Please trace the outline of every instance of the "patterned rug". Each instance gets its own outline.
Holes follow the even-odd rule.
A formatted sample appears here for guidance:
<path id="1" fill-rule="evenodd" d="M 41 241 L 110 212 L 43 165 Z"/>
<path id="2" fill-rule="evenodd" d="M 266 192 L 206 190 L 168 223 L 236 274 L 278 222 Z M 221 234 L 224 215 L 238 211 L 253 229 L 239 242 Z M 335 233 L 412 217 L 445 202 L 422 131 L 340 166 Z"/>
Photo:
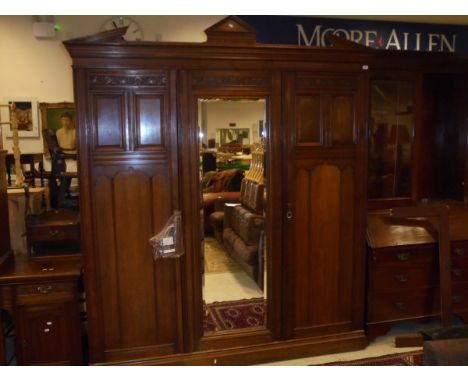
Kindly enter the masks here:
<path id="1" fill-rule="evenodd" d="M 253 298 L 251 299 L 247 299 L 235 301 L 219 302 L 204 305 L 204 331 L 205 333 L 236 329 L 240 329 L 260 327 L 265 325 L 266 305 L 264 298 Z"/>
<path id="2" fill-rule="evenodd" d="M 422 351 L 416 351 L 414 352 L 400 353 L 381 356 L 379 357 L 367 358 L 350 361 L 328 363 L 320 366 L 422 366 L 422 357 L 423 359 Z"/>
<path id="3" fill-rule="evenodd" d="M 222 246 L 215 238 L 211 237 L 205 237 L 204 251 L 205 267 L 206 272 L 213 273 L 235 272 L 239 272 L 241 269 L 239 265 L 228 255 Z"/>

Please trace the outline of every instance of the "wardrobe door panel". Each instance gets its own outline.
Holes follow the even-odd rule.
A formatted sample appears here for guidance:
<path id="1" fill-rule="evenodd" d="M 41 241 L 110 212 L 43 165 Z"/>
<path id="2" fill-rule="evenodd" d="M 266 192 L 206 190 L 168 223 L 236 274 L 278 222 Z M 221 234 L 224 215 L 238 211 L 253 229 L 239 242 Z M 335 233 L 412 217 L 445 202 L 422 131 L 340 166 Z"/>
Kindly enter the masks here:
<path id="1" fill-rule="evenodd" d="M 331 140 L 332 145 L 351 145 L 355 143 L 355 113 L 354 96 L 345 94 L 331 94 L 330 111 L 330 118 Z"/>
<path id="2" fill-rule="evenodd" d="M 157 230 L 161 229 L 170 213 L 167 204 L 168 190 L 162 179 L 167 178 L 167 172 L 161 169 L 153 176 L 148 176 L 144 171 L 120 171 L 111 178 L 103 176 L 97 177 L 95 189 L 95 200 L 100 212 L 96 217 L 95 227 L 97 236 L 101 238 L 98 242 L 97 254 L 100 261 L 102 300 L 102 309 L 104 320 L 105 343 L 110 349 L 149 346 L 154 344 L 175 342 L 175 321 L 166 318 L 176 316 L 176 305 L 173 263 L 169 260 L 155 262 L 152 257 L 152 252 L 148 240 Z"/>
<path id="3" fill-rule="evenodd" d="M 319 107 L 313 110 L 313 115 L 320 120 L 320 128 L 324 137 L 322 145 L 303 145 L 295 139 L 289 139 L 285 149 L 288 157 L 286 167 L 288 215 L 287 236 L 288 266 L 287 284 L 289 289 L 287 300 L 288 311 L 287 326 L 289 336 L 302 337 L 350 332 L 362 328 L 362 314 L 363 304 L 362 281 L 364 264 L 362 251 L 364 206 L 363 175 L 359 169 L 363 162 L 362 150 L 358 149 L 359 126 L 363 125 L 363 116 L 357 108 L 356 99 L 361 96 L 358 74 L 341 75 L 335 78 L 330 74 L 322 78 L 318 75 L 305 75 L 303 80 L 298 75 L 290 74 L 285 77 L 285 106 L 286 135 L 309 128 L 312 109 L 301 107 L 303 93 L 315 92 Z"/>
<path id="4" fill-rule="evenodd" d="M 115 71 L 88 75 L 90 84 L 88 109 L 92 117 L 90 136 L 95 140 L 94 150 L 89 151 L 89 164 L 91 220 L 84 219 L 82 223 L 88 233 L 92 232 L 93 238 L 91 249 L 84 254 L 87 262 L 91 264 L 96 277 L 86 279 L 86 287 L 90 295 L 88 307 L 90 314 L 91 362 L 105 362 L 165 355 L 180 351 L 182 344 L 180 299 L 181 293 L 179 259 L 154 260 L 149 239 L 161 230 L 178 205 L 178 176 L 176 119 L 168 117 L 175 114 L 175 90 L 170 90 L 169 81 L 175 82 L 175 73 L 138 71 L 129 72 Z M 89 137 L 80 130 L 81 146 Z"/>
<path id="5" fill-rule="evenodd" d="M 296 276 L 299 283 L 296 289 L 296 299 L 303 303 L 296 305 L 295 328 L 302 328 L 339 323 L 348 323 L 352 321 L 349 293 L 352 288 L 352 279 L 349 272 L 352 258 L 353 239 L 354 191 L 354 178 L 352 166 L 342 168 L 332 163 L 314 162 L 312 166 L 308 163 L 298 169 L 294 187 L 296 204 L 293 213 L 296 227 L 293 234 L 296 249 L 294 253 L 297 269 Z"/>
<path id="6" fill-rule="evenodd" d="M 125 120 L 125 94 L 95 94 L 93 99 L 94 123 L 95 128 L 94 135 L 94 146 L 96 150 L 113 148 L 112 149 L 125 149 L 125 129 L 126 125 Z"/>
<path id="7" fill-rule="evenodd" d="M 296 124 L 297 128 L 296 133 L 296 143 L 300 145 L 319 145 L 323 143 L 322 138 L 323 134 L 322 129 L 321 106 L 321 101 L 319 93 L 312 95 L 302 95 L 298 96 L 296 102 L 298 110 L 296 116 L 297 120 Z"/>
<path id="8" fill-rule="evenodd" d="M 144 149 L 150 146 L 159 146 L 163 144 L 162 129 L 162 98 L 154 95 L 142 95 L 140 94 L 135 96 L 136 132 L 136 149 L 140 148 Z"/>

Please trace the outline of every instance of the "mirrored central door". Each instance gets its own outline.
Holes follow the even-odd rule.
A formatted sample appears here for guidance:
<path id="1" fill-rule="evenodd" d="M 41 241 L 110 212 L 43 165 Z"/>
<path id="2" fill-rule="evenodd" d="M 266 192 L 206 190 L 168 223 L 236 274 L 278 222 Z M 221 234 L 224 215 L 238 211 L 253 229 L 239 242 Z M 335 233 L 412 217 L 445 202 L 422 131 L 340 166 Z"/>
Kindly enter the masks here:
<path id="1" fill-rule="evenodd" d="M 268 218 L 266 208 L 266 155 L 265 151 L 266 123 L 266 102 L 265 98 L 245 99 L 216 98 L 212 97 L 197 99 L 199 136 L 201 208 L 203 231 L 200 242 L 203 261 L 202 282 L 203 306 L 203 328 L 205 335 L 235 330 L 251 330 L 257 328 L 264 328 L 266 324 L 266 266 L 268 259 L 266 247 L 266 219 Z"/>

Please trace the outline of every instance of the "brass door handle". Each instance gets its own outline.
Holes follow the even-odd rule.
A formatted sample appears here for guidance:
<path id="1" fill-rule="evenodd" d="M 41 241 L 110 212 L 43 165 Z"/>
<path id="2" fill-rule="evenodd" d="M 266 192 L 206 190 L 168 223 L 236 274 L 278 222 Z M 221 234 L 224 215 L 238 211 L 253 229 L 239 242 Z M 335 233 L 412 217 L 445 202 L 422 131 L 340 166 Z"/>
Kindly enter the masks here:
<path id="1" fill-rule="evenodd" d="M 453 250 L 453 254 L 456 256 L 460 256 L 464 255 L 464 250 L 461 248 L 454 248 Z"/>
<path id="2" fill-rule="evenodd" d="M 288 220 L 292 220 L 293 216 L 291 203 L 287 203 L 286 213 L 286 217 Z"/>

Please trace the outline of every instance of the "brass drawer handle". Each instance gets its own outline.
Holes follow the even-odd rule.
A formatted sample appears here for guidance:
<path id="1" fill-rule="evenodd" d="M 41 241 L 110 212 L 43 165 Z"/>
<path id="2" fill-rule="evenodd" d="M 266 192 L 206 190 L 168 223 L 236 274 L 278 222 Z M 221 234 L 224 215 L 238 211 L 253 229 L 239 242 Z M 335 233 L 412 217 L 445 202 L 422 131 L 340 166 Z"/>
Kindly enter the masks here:
<path id="1" fill-rule="evenodd" d="M 454 248 L 453 250 L 453 254 L 456 256 L 463 256 L 464 254 L 464 250 L 461 248 Z"/>
<path id="2" fill-rule="evenodd" d="M 396 302 L 395 304 L 394 302 L 394 307 L 398 309 L 399 310 L 405 310 L 407 306 L 406 303 L 402 302 Z"/>
<path id="3" fill-rule="evenodd" d="M 452 298 L 452 302 L 456 304 L 460 303 L 460 301 L 461 303 L 463 299 L 462 296 L 458 295 L 457 296 L 453 296 Z"/>
<path id="4" fill-rule="evenodd" d="M 408 274 L 395 274 L 394 277 L 395 280 L 399 282 L 407 282 L 408 280 Z"/>
<path id="5" fill-rule="evenodd" d="M 58 235 L 61 232 L 58 230 L 50 230 L 49 229 L 48 234 L 50 237 L 54 237 Z"/>
<path id="6" fill-rule="evenodd" d="M 53 291 L 53 287 L 50 285 L 46 287 L 45 286 L 41 286 L 37 287 L 37 291 L 42 294 L 47 294 Z"/>
<path id="7" fill-rule="evenodd" d="M 453 276 L 458 277 L 460 277 L 461 276 L 463 272 L 462 269 L 453 269 L 452 272 Z"/>
<path id="8" fill-rule="evenodd" d="M 400 253 L 396 254 L 396 258 L 401 261 L 407 261 L 409 258 L 409 253 L 407 252 L 402 252 L 404 253 Z"/>

